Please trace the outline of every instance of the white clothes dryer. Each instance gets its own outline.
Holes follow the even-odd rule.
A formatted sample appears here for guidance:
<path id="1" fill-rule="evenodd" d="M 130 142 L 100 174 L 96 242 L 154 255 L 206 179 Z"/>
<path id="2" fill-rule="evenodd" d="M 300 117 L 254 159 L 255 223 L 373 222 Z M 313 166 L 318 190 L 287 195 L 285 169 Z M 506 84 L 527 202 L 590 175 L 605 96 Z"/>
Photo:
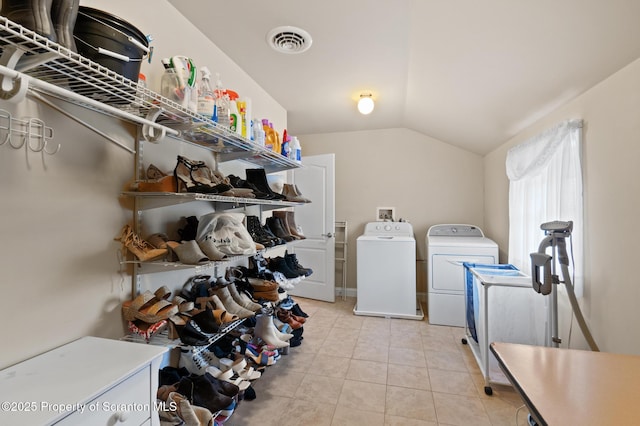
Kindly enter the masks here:
<path id="1" fill-rule="evenodd" d="M 428 289 L 427 293 L 428 319 L 430 324 L 464 327 L 465 321 L 465 277 L 464 262 L 483 264 L 493 264 L 498 263 L 499 257 L 498 245 L 492 240 L 486 237 L 480 228 L 472 225 L 460 224 L 439 224 L 429 228 L 426 238 L 426 243 L 428 255 L 427 270 Z"/>
<path id="2" fill-rule="evenodd" d="M 424 316 L 422 309 L 416 298 L 416 243 L 411 223 L 406 222 L 371 222 L 366 224 L 364 234 L 357 238 L 357 303 L 354 309 L 354 314 L 383 317 L 422 320 Z"/>

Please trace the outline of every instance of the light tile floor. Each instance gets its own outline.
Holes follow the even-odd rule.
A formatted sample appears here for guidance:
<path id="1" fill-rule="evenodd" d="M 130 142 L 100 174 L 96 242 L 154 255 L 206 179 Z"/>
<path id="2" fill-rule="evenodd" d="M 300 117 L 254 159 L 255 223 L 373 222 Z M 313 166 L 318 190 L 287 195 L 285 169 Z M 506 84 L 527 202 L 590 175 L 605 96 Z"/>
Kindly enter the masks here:
<path id="1" fill-rule="evenodd" d="M 300 425 L 309 426 L 333 425 L 340 426 L 399 426 L 510 425 L 527 426 L 527 410 L 520 409 L 516 424 L 516 413 L 523 402 L 510 386 L 493 385 L 493 396 L 484 394 L 484 378 L 469 347 L 460 343 L 465 331 L 461 328 L 430 325 L 427 320 L 420 321 L 358 316 L 353 315 L 354 298 L 330 303 L 294 298 L 309 316 L 304 328 L 302 345 L 291 349 L 254 384 L 257 397 L 254 401 L 242 401 L 226 424 L 230 426 L 245 426 L 249 425 L 274 426 Z"/>

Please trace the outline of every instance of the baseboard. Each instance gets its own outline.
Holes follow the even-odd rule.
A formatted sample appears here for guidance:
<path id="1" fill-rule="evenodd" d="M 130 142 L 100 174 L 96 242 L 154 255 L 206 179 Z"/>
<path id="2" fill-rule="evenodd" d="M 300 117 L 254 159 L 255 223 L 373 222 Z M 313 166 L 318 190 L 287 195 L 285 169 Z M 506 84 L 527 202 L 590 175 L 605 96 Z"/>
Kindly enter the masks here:
<path id="1" fill-rule="evenodd" d="M 356 298 L 357 296 L 357 289 L 355 288 L 351 288 L 349 287 L 345 289 L 336 287 L 335 289 L 335 293 L 336 297 L 343 297 L 343 291 L 345 295 L 346 293 L 346 297 L 351 297 Z M 426 303 L 427 301 L 427 293 L 425 292 L 419 292 L 415 294 L 417 298 L 420 302 Z"/>

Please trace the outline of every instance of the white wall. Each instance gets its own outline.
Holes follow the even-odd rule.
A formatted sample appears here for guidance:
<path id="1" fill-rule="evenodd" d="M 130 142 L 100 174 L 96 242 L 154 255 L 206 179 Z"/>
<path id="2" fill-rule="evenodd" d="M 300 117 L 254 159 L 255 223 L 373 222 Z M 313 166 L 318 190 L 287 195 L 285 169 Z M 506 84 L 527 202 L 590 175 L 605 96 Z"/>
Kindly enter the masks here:
<path id="1" fill-rule="evenodd" d="M 602 351 L 640 354 L 640 331 L 636 326 L 640 321 L 640 310 L 637 305 L 640 295 L 636 266 L 639 251 L 640 229 L 638 225 L 638 211 L 640 205 L 640 100 L 640 59 L 632 63 L 585 93 L 542 119 L 484 158 L 486 196 L 485 201 L 485 227 L 500 244 L 505 261 L 508 247 L 508 180 L 505 173 L 506 152 L 511 147 L 565 119 L 584 118 L 583 163 L 585 208 L 585 293 L 581 305 L 596 340 Z M 565 299 L 561 295 L 561 334 L 565 339 L 566 347 L 570 323 L 570 312 Z M 574 321 L 572 347 L 587 348 Z"/>
<path id="2" fill-rule="evenodd" d="M 418 260 L 426 259 L 425 237 L 429 226 L 440 223 L 466 223 L 482 226 L 484 221 L 483 212 L 483 162 L 480 156 L 460 149 L 407 129 L 388 129 L 384 130 L 306 135 L 300 136 L 303 156 L 335 152 L 336 174 L 336 221 L 347 220 L 349 227 L 349 253 L 347 286 L 353 290 L 356 286 L 356 238 L 363 233 L 365 224 L 376 220 L 376 207 L 395 207 L 397 221 L 402 218 L 412 223 L 417 242 Z M 418 293 L 426 293 L 424 262 L 418 262 Z"/>
<path id="3" fill-rule="evenodd" d="M 131 278 L 126 267 L 121 270 L 118 258 L 119 244 L 113 240 L 125 223 L 132 221 L 131 200 L 119 196 L 134 171 L 134 156 L 43 105 L 29 100 L 17 105 L 0 100 L 0 107 L 17 117 L 41 117 L 55 132 L 53 142 L 62 144 L 62 150 L 53 157 L 0 146 L 0 187 L 1 209 L 0 232 L 3 244 L 0 260 L 2 295 L 0 306 L 4 320 L 0 369 L 85 335 L 118 338 L 126 332 L 121 315 L 121 302 L 130 298 Z M 132 23 L 145 33 L 153 33 L 156 50 L 152 64 L 143 63 L 143 71 L 150 77 L 151 89 L 162 71 L 160 60 L 165 55 L 183 54 L 193 56 L 197 63 L 205 63 L 214 72 L 221 72 L 224 84 L 252 98 L 256 116 L 270 118 L 278 128 L 286 128 L 286 111 L 218 49 L 198 32 L 164 0 L 113 1 L 87 1 L 81 4 L 109 11 Z M 64 109 L 77 111 L 83 118 L 128 146 L 134 147 L 135 128 L 112 118 L 76 108 L 63 102 Z M 180 278 L 166 283 L 178 287 L 185 281 Z M 165 167 L 176 164 L 173 152 Z M 164 144 L 175 147 L 175 141 L 167 140 Z"/>

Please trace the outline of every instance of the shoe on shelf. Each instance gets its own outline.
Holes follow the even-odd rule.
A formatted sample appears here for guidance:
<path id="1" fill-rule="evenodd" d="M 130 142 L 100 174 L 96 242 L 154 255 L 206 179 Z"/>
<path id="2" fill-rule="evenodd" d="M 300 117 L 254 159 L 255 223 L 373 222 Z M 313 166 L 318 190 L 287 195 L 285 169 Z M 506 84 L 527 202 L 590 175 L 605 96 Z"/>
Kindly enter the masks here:
<path id="1" fill-rule="evenodd" d="M 219 392 L 214 388 L 212 383 L 203 375 L 197 375 L 193 374 L 188 377 L 183 377 L 178 384 L 177 388 L 177 392 L 183 395 L 195 405 L 205 407 L 214 414 L 230 406 L 234 401 L 232 398 Z"/>
<path id="2" fill-rule="evenodd" d="M 168 251 L 167 249 L 159 249 L 155 248 L 150 244 L 144 240 L 134 232 L 130 225 L 127 224 L 123 227 L 120 235 L 113 239 L 121 242 L 123 249 L 125 248 L 135 255 L 140 261 L 149 261 L 158 259 L 167 255 Z"/>
<path id="3" fill-rule="evenodd" d="M 309 203 L 312 201 L 302 196 L 299 192 L 298 192 L 293 184 L 284 184 L 282 193 L 287 201 L 301 203 Z"/>
<path id="4" fill-rule="evenodd" d="M 272 216 L 266 219 L 266 225 L 271 231 L 274 235 L 286 241 L 286 242 L 290 242 L 296 240 L 296 238 L 290 234 L 288 232 L 285 228 L 280 218 Z"/>
<path id="5" fill-rule="evenodd" d="M 174 305 L 166 300 L 157 298 L 153 293 L 147 291 L 138 295 L 135 299 L 128 301 L 122 302 L 122 308 L 124 319 L 128 321 L 140 320 L 150 324 L 153 324 L 169 318 L 178 313 L 178 308 Z"/>
<path id="6" fill-rule="evenodd" d="M 266 172 L 263 168 L 256 169 L 245 169 L 246 176 L 246 180 L 252 184 L 261 192 L 269 195 L 269 199 L 280 200 L 284 200 L 285 196 L 281 194 L 274 192 L 269 185 L 266 174 Z"/>
<path id="7" fill-rule="evenodd" d="M 292 271 L 296 272 L 302 276 L 310 276 L 314 271 L 310 268 L 306 268 L 301 265 L 300 264 L 295 253 L 290 253 L 286 250 L 284 257 L 286 263 Z"/>
<path id="8" fill-rule="evenodd" d="M 170 241 L 166 243 L 170 249 L 177 257 L 181 263 L 189 265 L 195 265 L 208 262 L 210 259 L 201 249 L 198 243 L 194 240 L 188 240 L 181 243 L 173 241 Z"/>
<path id="9" fill-rule="evenodd" d="M 169 329 L 169 339 L 173 340 L 178 339 L 185 345 L 197 347 L 210 345 L 210 336 L 206 335 L 199 327 L 197 324 L 188 317 L 181 315 L 175 315 L 169 319 L 170 328 Z"/>
<path id="10" fill-rule="evenodd" d="M 184 425 L 205 426 L 214 424 L 214 416 L 209 409 L 196 405 L 192 405 L 186 397 L 177 392 L 170 392 L 167 398 L 163 400 L 172 405 L 176 408 L 177 415 L 184 423 Z"/>

